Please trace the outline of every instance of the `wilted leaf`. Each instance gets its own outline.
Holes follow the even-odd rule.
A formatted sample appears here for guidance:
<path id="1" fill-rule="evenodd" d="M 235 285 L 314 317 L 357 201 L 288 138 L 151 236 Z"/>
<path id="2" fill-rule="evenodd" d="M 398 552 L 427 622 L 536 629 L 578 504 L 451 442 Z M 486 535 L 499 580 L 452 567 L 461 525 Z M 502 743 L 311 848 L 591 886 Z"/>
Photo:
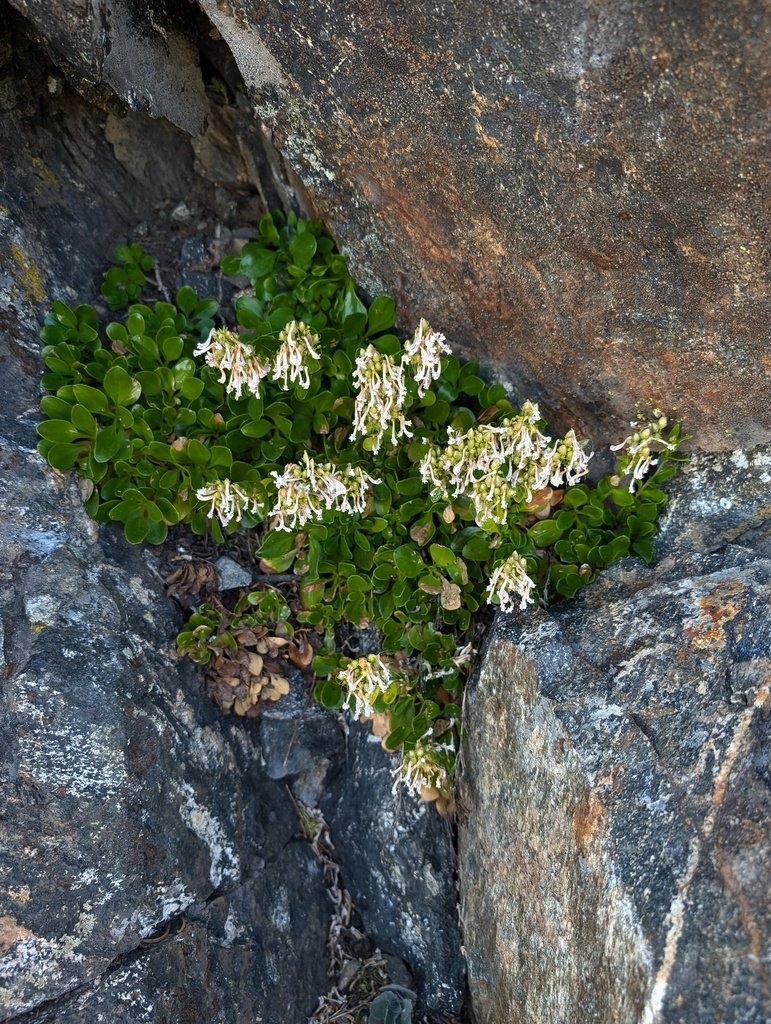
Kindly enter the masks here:
<path id="1" fill-rule="evenodd" d="M 259 676 L 263 669 L 263 658 L 258 654 L 249 651 L 248 656 L 248 670 L 252 676 Z"/>
<path id="2" fill-rule="evenodd" d="M 305 637 L 300 633 L 294 642 L 290 644 L 287 651 L 287 655 L 290 661 L 297 666 L 302 669 L 306 668 L 310 665 L 314 655 L 314 649 Z"/>
<path id="3" fill-rule="evenodd" d="M 270 682 L 264 691 L 264 696 L 268 699 L 274 701 L 278 700 L 282 696 L 290 693 L 290 685 L 288 680 L 284 677 L 271 673 L 269 676 Z"/>
<path id="4" fill-rule="evenodd" d="M 391 727 L 391 716 L 389 712 L 375 713 L 371 719 L 371 724 L 372 734 L 381 739 L 389 734 Z"/>
<path id="5" fill-rule="evenodd" d="M 427 522 L 417 523 L 412 526 L 410 530 L 410 538 L 420 547 L 424 546 L 434 533 L 434 525 L 429 519 Z"/>
<path id="6" fill-rule="evenodd" d="M 461 593 L 459 586 L 442 578 L 442 583 L 441 604 L 444 609 L 450 611 L 458 610 L 462 606 Z"/>

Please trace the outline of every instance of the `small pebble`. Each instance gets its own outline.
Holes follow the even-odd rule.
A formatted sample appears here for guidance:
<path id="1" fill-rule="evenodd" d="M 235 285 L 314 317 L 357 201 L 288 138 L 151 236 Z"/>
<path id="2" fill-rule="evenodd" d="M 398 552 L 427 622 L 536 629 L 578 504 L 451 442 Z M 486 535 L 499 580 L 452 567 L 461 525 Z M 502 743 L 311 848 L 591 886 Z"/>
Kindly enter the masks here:
<path id="1" fill-rule="evenodd" d="M 222 556 L 214 563 L 218 572 L 220 583 L 220 589 L 224 591 L 241 587 L 249 586 L 252 581 L 252 577 L 251 572 L 232 559 L 226 556 Z"/>

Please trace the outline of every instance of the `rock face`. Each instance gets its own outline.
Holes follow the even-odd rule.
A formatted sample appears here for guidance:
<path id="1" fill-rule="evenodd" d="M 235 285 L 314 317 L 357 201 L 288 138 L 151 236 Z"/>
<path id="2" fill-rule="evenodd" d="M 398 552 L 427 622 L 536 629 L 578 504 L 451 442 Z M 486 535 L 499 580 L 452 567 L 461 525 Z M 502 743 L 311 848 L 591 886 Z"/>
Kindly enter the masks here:
<path id="1" fill-rule="evenodd" d="M 165 118 L 183 130 L 197 136 L 203 129 L 208 105 L 199 63 L 199 49 L 195 29 L 199 26 L 187 11 L 171 5 L 165 8 L 162 19 L 156 16 L 153 2 L 109 0 L 96 5 L 86 0 L 67 0 L 52 4 L 39 0 L 19 0 L 13 5 L 37 26 L 56 63 L 66 63 L 69 76 L 77 75 L 85 83 L 97 87 L 106 84 L 134 110 Z"/>
<path id="2" fill-rule="evenodd" d="M 771 437 L 765 325 L 770 294 L 762 250 L 769 226 L 762 198 L 768 158 L 767 20 L 758 5 L 718 0 L 671 9 L 633 0 L 622 5 L 598 2 L 408 3 L 353 2 L 342 9 L 326 4 L 199 1 L 228 44 L 276 145 L 297 169 L 316 207 L 351 256 L 358 281 L 397 295 L 406 329 L 424 314 L 456 344 L 511 381 L 515 391 L 542 397 L 561 427 L 575 422 L 593 438 L 613 440 L 640 400 L 678 409 L 703 448 L 751 447 Z"/>
<path id="3" fill-rule="evenodd" d="M 303 1021 L 326 986 L 325 948 L 329 909 L 319 866 L 306 844 L 293 844 L 298 822 L 285 790 L 263 774 L 255 735 L 217 718 L 194 674 L 176 662 L 172 645 L 176 622 L 162 598 L 161 580 L 137 552 L 100 538 L 82 509 L 76 480 L 58 480 L 33 454 L 5 439 L 0 474 L 2 478 L 3 665 L 5 676 L 1 729 L 3 818 L 0 863 L 4 897 L 0 928 L 0 1020 L 77 991 L 41 1020 L 130 1020 L 130 1003 L 153 1007 L 154 1019 L 184 1020 L 185 1005 L 203 1007 L 206 1021 L 233 1021 L 249 1009 L 245 991 L 265 1021 Z M 169 926 L 173 937 L 156 947 L 146 941 Z M 174 937 L 184 920 L 190 926 Z"/>
<path id="4" fill-rule="evenodd" d="M 3 377 L 0 543 L 4 674 L 0 723 L 0 874 L 0 1021 L 31 1012 L 38 1021 L 303 1022 L 328 986 L 326 881 L 298 829 L 286 786 L 322 802 L 352 894 L 374 939 L 411 966 L 424 1008 L 455 1013 L 463 991 L 449 837 L 425 810 L 390 800 L 389 760 L 354 729 L 346 747 L 333 720 L 299 706 L 267 716 L 258 730 L 221 721 L 168 647 L 176 625 L 151 563 L 94 529 L 81 510 L 76 484 L 49 473 L 34 453 L 40 315 L 52 298 L 85 298 L 112 245 L 175 215 L 189 223 L 188 252 L 206 255 L 196 211 L 258 210 L 294 195 L 250 110 L 298 175 L 304 202 L 335 231 L 365 289 L 394 293 L 406 328 L 422 314 L 524 395 L 543 399 L 556 428 L 574 424 L 600 442 L 617 433 L 640 399 L 676 409 L 702 449 L 736 449 L 731 456 L 699 457 L 676 486 L 655 569 L 622 563 L 569 606 L 524 619 L 500 620 L 470 697 L 460 837 L 465 938 L 478 1023 L 760 1021 L 770 1019 L 769 966 L 769 501 L 771 425 L 764 329 L 769 284 L 760 276 L 766 52 L 761 8 L 731 0 L 665 9 L 633 0 L 612 10 L 597 2 L 390 4 L 319 5 L 200 0 L 198 7 L 139 1 L 0 2 L 0 167 L 0 365 Z M 53 64 L 26 37 L 33 24 Z"/>
<path id="5" fill-rule="evenodd" d="M 736 0 L 713 0 L 672 10 L 635 0 L 611 8 L 598 0 L 451 4 L 354 2 L 342 9 L 329 4 L 199 0 L 199 7 L 121 0 L 100 4 L 14 0 L 14 6 L 31 19 L 66 73 L 84 87 L 108 85 L 132 108 L 164 118 L 201 139 L 211 152 L 230 138 L 210 131 L 201 73 L 217 34 L 240 71 L 261 123 L 304 186 L 305 201 L 336 233 L 362 285 L 374 294 L 385 289 L 397 297 L 406 330 L 425 314 L 461 350 L 510 382 L 515 394 L 543 399 L 557 428 L 575 425 L 599 442 L 617 440 L 639 401 L 676 411 L 706 450 L 753 446 L 771 439 L 765 330 L 769 299 L 763 247 L 770 226 L 763 198 L 768 158 L 767 20 L 761 7 Z"/>
<path id="6" fill-rule="evenodd" d="M 673 498 L 659 543 L 661 562 L 650 570 L 632 562 L 620 563 L 573 602 L 547 613 L 499 621 L 469 699 L 462 796 L 469 815 L 460 828 L 462 909 L 472 997 L 479 1024 L 582 1021 L 684 1024 L 691 1021 L 758 1022 L 771 1018 L 768 982 L 771 914 L 767 880 L 771 862 L 771 682 L 769 593 L 771 589 L 771 517 L 767 503 L 771 451 L 758 451 L 696 460 L 673 486 Z"/>

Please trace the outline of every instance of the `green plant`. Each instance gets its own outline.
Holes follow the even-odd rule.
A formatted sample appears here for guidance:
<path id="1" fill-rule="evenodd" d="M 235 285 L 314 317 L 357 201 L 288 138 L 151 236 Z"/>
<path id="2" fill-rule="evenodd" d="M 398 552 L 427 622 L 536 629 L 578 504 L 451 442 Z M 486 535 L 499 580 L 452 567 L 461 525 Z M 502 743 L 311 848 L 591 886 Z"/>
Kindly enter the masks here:
<path id="1" fill-rule="evenodd" d="M 479 613 L 487 603 L 510 607 L 573 595 L 603 568 L 628 553 L 652 561 L 656 519 L 666 496 L 661 488 L 680 456 L 681 431 L 658 412 L 619 447 L 618 475 L 587 484 L 587 456 L 573 430 L 557 442 L 546 436 L 538 407 L 528 402 L 516 411 L 501 385 L 483 381 L 474 362 L 461 363 L 424 320 L 406 341 L 393 332 L 395 305 L 387 295 L 365 304 L 358 296 L 346 264 L 318 223 L 276 213 L 262 217 L 257 238 L 222 263 L 224 272 L 249 278 L 252 293 L 234 300 L 235 328 L 213 328 L 218 305 L 183 287 L 171 303 L 131 303 L 147 258 L 135 247 L 127 247 L 129 283 L 108 270 L 110 307 L 127 306 L 123 318 L 107 325 L 104 347 L 93 308 L 56 303 L 43 328 L 45 375 L 40 451 L 59 471 L 75 467 L 91 483 L 87 509 L 100 521 L 120 521 L 130 542 L 162 542 L 169 526 L 185 522 L 196 533 L 209 529 L 216 540 L 238 529 L 260 529 L 257 556 L 265 573 L 293 574 L 293 593 L 279 610 L 274 591 L 252 591 L 232 610 L 202 605 L 178 639 L 179 648 L 200 662 L 214 661 L 229 670 L 257 626 L 312 636 L 317 697 L 325 705 L 379 718 L 388 748 L 404 750 L 397 778 L 427 795 L 447 797 L 451 787 L 463 685 L 470 665 Z M 338 640 L 344 624 L 375 627 L 380 639 L 378 655 L 345 658 Z M 235 711 L 254 707 L 243 694 Z"/>

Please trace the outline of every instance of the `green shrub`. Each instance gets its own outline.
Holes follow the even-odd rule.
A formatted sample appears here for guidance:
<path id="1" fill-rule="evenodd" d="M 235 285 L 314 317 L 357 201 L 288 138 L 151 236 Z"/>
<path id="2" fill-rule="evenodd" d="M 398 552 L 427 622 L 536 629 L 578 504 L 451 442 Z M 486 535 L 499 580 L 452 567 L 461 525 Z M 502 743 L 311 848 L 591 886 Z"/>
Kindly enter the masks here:
<path id="1" fill-rule="evenodd" d="M 314 634 L 316 695 L 324 705 L 381 717 L 387 748 L 405 752 L 397 778 L 429 796 L 449 794 L 457 744 L 462 690 L 478 635 L 479 612 L 487 603 L 509 608 L 573 595 L 604 567 L 628 554 L 652 561 L 657 516 L 667 497 L 660 485 L 674 473 L 682 436 L 658 411 L 619 446 L 618 474 L 589 484 L 585 448 L 572 431 L 557 442 L 546 436 L 538 407 L 528 402 L 515 410 L 501 385 L 483 381 L 474 362 L 461 362 L 424 320 L 406 341 L 394 332 L 395 304 L 387 295 L 366 304 L 358 296 L 345 261 L 318 223 L 276 213 L 262 217 L 257 237 L 222 265 L 225 274 L 247 276 L 252 290 L 233 301 L 234 328 L 214 327 L 219 305 L 185 287 L 169 302 L 137 303 L 152 261 L 137 245 L 119 249 L 120 266 L 107 272 L 102 294 L 123 315 L 100 332 L 94 308 L 55 303 L 42 331 L 46 367 L 39 452 L 59 471 L 75 468 L 89 483 L 88 510 L 99 522 L 120 521 L 130 543 L 161 543 L 176 523 L 221 540 L 238 529 L 260 529 L 258 556 L 264 571 L 296 574 L 292 601 L 279 612 L 270 587 L 243 597 L 251 622 L 273 622 Z M 244 626 L 205 605 L 179 637 L 180 648 L 200 662 L 236 642 L 232 637 Z M 340 651 L 337 633 L 343 624 L 377 628 L 380 653 L 351 660 Z"/>

